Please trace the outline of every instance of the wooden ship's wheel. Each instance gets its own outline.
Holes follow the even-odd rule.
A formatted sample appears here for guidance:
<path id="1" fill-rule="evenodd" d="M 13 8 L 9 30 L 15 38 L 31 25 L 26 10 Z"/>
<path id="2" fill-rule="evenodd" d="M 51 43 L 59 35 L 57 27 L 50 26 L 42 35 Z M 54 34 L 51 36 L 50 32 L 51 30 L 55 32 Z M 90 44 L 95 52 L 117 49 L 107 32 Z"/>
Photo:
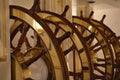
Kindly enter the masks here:
<path id="1" fill-rule="evenodd" d="M 11 44 L 12 66 L 12 80 L 31 80 L 35 78 L 32 78 L 32 73 L 30 69 L 31 65 L 35 64 L 33 63 L 37 61 L 40 57 L 44 62 L 46 64 L 48 73 L 47 74 L 47 80 L 68 80 L 68 72 L 66 64 L 64 57 L 64 53 L 61 49 L 61 45 L 54 43 L 58 41 L 51 30 L 48 26 L 48 25 L 43 22 L 37 15 L 29 10 L 26 9 L 21 7 L 15 6 L 10 6 L 10 18 L 16 20 L 11 28 Z M 34 22 L 40 25 L 38 26 L 43 28 L 42 32 L 35 28 L 35 24 L 34 26 L 33 23 Z M 49 39 L 51 43 L 50 45 L 48 41 L 48 40 L 45 39 Z M 38 74 L 41 74 L 42 76 L 43 72 L 42 72 Z M 16 40 L 17 38 L 17 42 Z M 38 70 L 39 72 L 39 69 Z"/>
<path id="2" fill-rule="evenodd" d="M 120 79 L 119 75 L 120 77 L 120 48 L 119 39 L 113 31 L 107 26 L 103 23 L 104 20 L 106 16 L 105 14 L 102 19 L 99 21 L 94 19 L 90 19 L 90 22 L 98 26 L 95 26 L 103 33 L 104 33 L 105 36 L 108 41 L 108 42 L 112 49 L 114 53 L 113 56 L 114 54 L 114 66 L 113 67 L 115 72 L 114 76 L 114 80 L 119 80 Z"/>
<path id="3" fill-rule="evenodd" d="M 84 39 L 79 32 L 71 22 L 70 22 L 65 18 L 64 18 L 68 9 L 68 6 L 66 6 L 64 12 L 60 15 L 61 14 L 57 14 L 53 12 L 40 10 L 39 8 L 39 4 L 38 3 L 40 2 L 35 2 L 31 10 L 34 11 L 36 10 L 36 14 L 49 25 L 50 25 L 50 27 L 57 39 L 58 39 L 59 43 L 60 44 L 65 56 L 66 60 L 67 64 L 68 63 L 67 67 L 68 65 L 69 79 L 72 80 L 92 80 L 93 75 L 92 77 L 91 75 L 92 69 L 91 59 L 88 48 L 86 45 L 86 42 L 85 44 Z M 70 63 L 68 57 L 70 55 L 72 55 L 72 57 L 70 57 Z"/>
<path id="4" fill-rule="evenodd" d="M 87 44 L 89 49 L 89 53 L 92 58 L 91 60 L 92 64 L 91 67 L 92 65 L 92 75 L 91 73 L 92 77 L 93 75 L 92 80 L 98 79 L 103 80 L 112 80 L 113 78 L 113 72 L 114 74 L 113 66 L 114 62 L 113 53 L 111 48 L 106 37 L 104 36 L 104 32 L 103 34 L 98 28 L 95 28 L 98 26 L 90 22 L 90 20 L 92 16 L 93 13 L 90 14 L 89 18 L 84 18 L 82 14 L 82 13 L 81 11 L 81 15 L 80 17 L 78 16 L 73 16 L 73 23 L 79 31 L 84 38 L 86 39 L 86 44 Z"/>

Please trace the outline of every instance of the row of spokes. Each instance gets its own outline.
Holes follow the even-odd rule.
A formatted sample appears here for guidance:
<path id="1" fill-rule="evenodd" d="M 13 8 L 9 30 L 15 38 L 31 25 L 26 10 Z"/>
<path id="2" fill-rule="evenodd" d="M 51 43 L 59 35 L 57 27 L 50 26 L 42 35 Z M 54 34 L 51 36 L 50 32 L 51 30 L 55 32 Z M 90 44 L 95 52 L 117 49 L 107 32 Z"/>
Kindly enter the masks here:
<path id="1" fill-rule="evenodd" d="M 39 10 L 35 11 L 35 6 L 32 7 L 32 9 L 28 10 L 21 7 L 15 6 L 11 6 L 10 8 L 11 12 L 10 15 L 12 19 L 15 19 L 14 25 L 11 28 L 11 47 L 13 51 L 12 53 L 13 57 L 15 57 L 22 68 L 23 72 L 28 73 L 23 75 L 25 79 L 29 79 L 32 77 L 28 75 L 29 70 L 26 69 L 29 69 L 31 64 L 32 64 L 40 58 L 42 58 L 46 64 L 48 69 L 48 75 L 47 79 L 52 80 L 56 79 L 57 80 L 69 80 L 67 79 L 74 80 L 93 80 L 97 79 L 104 80 L 118 80 L 120 72 L 119 69 L 120 62 L 119 57 L 120 52 L 119 45 L 119 41 L 117 37 L 115 35 L 107 26 L 103 24 L 104 16 L 103 17 L 101 21 L 97 21 L 91 18 L 93 11 L 90 15 L 89 18 L 85 18 L 81 15 L 82 16 L 73 16 L 73 20 L 71 24 L 66 18 L 64 18 L 66 12 L 68 8 L 68 5 L 65 9 L 65 10 L 62 15 L 57 14 L 53 12 Z M 42 31 L 33 25 L 31 25 L 35 23 L 40 25 L 43 29 Z M 19 39 L 16 41 L 17 37 Z"/>

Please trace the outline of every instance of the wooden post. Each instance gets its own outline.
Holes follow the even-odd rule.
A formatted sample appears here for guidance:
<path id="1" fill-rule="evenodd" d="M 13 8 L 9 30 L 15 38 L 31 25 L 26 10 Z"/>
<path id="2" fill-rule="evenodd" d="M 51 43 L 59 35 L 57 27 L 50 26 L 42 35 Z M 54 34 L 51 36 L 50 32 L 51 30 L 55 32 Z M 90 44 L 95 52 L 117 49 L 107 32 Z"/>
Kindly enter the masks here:
<path id="1" fill-rule="evenodd" d="M 9 40 L 10 37 L 10 33 L 9 29 L 10 31 L 9 27 L 10 29 L 9 22 L 9 0 L 0 0 L 0 80 L 10 80 L 10 43 L 9 45 L 10 39 Z"/>

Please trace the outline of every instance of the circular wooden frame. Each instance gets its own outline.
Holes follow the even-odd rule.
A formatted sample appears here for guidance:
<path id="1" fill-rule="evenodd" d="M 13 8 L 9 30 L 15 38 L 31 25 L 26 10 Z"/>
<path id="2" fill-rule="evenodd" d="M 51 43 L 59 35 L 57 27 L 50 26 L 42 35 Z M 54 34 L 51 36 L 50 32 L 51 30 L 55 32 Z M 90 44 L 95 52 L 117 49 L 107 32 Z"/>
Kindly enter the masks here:
<path id="1" fill-rule="evenodd" d="M 21 7 L 15 6 L 10 6 L 10 13 L 11 11 L 10 16 L 10 18 L 13 19 L 23 22 L 27 23 L 35 32 L 37 32 L 40 38 L 43 39 L 42 41 L 43 41 L 46 46 L 47 49 L 49 49 L 49 47 L 47 43 L 48 42 L 44 42 L 47 40 L 44 40 L 44 38 L 40 35 L 38 30 L 34 27 L 33 26 L 31 22 L 29 22 L 29 20 L 32 21 L 34 21 L 43 27 L 44 32 L 44 36 L 45 36 L 50 39 L 52 44 L 51 45 L 52 48 L 50 52 L 50 50 L 47 51 L 50 53 L 51 60 L 53 64 L 55 73 L 55 77 L 57 80 L 61 79 L 59 80 L 68 80 L 68 72 L 64 58 L 64 55 L 62 55 L 63 52 L 61 50 L 60 46 L 59 46 L 54 43 L 56 40 L 56 39 L 49 28 L 47 24 L 43 23 L 45 22 L 43 21 L 39 18 L 38 17 L 37 15 L 31 12 L 31 11 Z M 18 26 L 12 28 L 13 30 L 11 31 L 15 32 L 14 31 Z M 15 51 L 19 52 L 17 48 L 16 47 L 14 51 Z M 20 37 L 24 38 L 22 37 L 25 36 L 25 34 L 21 34 L 24 35 Z M 22 41 L 18 42 L 18 43 L 22 43 L 20 42 Z M 25 76 L 28 74 L 26 73 L 27 74 L 23 76 Z M 51 52 L 52 50 L 53 52 L 53 53 Z M 58 66 L 59 68 L 56 67 Z M 25 78 L 27 79 L 26 76 Z M 26 32 L 25 30 L 24 32 Z M 19 45 L 18 47 L 20 47 Z"/>
<path id="2" fill-rule="evenodd" d="M 83 18 L 83 16 L 73 16 L 73 24 L 74 24 L 79 27 L 76 27 L 78 28 L 80 27 L 81 28 L 80 31 L 81 29 L 80 34 L 81 32 L 82 36 L 85 31 L 90 31 L 88 32 L 92 34 L 90 34 L 86 35 L 88 39 L 87 41 L 86 39 L 86 44 L 87 44 L 90 50 L 89 52 L 91 52 L 92 49 L 93 53 L 90 53 L 96 55 L 96 53 L 95 49 L 97 49 L 97 52 L 101 50 L 102 50 L 102 52 L 104 55 L 103 54 L 104 58 L 103 56 L 104 59 L 101 59 L 96 57 L 96 62 L 98 63 L 96 63 L 93 61 L 92 60 L 93 64 L 92 66 L 93 66 L 92 76 L 94 76 L 93 79 L 100 79 L 104 80 L 102 79 L 107 79 L 111 80 L 113 78 L 113 74 L 114 72 L 113 67 L 112 67 L 114 63 L 113 58 L 114 60 L 113 55 L 113 53 L 111 48 L 109 44 L 108 43 L 108 42 L 103 33 L 102 34 L 100 30 L 95 27 L 97 26 L 89 21 L 90 17 L 91 18 L 91 14 L 89 18 Z M 88 44 L 89 40 L 91 42 L 92 40 L 92 43 L 95 38 L 97 41 L 97 43 L 93 45 L 89 44 L 91 45 Z M 102 68 L 101 71 L 99 67 L 104 67 L 105 70 L 103 72 Z M 95 73 L 95 71 L 98 71 L 99 73 Z M 104 62 L 102 65 L 101 62 Z M 101 52 L 99 53 L 97 54 L 101 54 Z M 101 73 L 103 75 L 98 74 Z"/>

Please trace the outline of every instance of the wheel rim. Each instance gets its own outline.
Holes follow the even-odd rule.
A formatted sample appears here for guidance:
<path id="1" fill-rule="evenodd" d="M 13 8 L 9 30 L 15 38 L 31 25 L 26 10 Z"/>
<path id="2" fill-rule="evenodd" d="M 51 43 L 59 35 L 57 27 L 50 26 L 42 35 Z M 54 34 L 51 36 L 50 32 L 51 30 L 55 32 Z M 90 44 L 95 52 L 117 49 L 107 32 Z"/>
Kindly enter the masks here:
<path id="1" fill-rule="evenodd" d="M 113 66 L 112 50 L 111 50 L 109 45 L 108 44 L 107 40 L 105 40 L 105 38 L 101 32 L 95 27 L 97 25 L 95 25 L 90 22 L 89 23 L 89 19 L 86 19 L 81 16 L 80 17 L 76 16 L 73 16 L 73 24 L 77 25 L 79 29 L 80 26 L 82 30 L 80 32 L 84 37 L 83 33 L 87 30 L 87 33 L 89 30 L 89 33 L 92 33 L 86 36 L 90 42 L 92 41 L 93 43 L 95 37 L 98 42 L 93 45 L 90 45 L 88 44 L 89 49 L 92 50 L 89 48 L 93 47 L 92 48 L 93 53 L 90 54 L 96 54 L 96 51 L 93 49 L 97 49 L 97 53 L 100 54 L 100 52 L 98 52 L 102 50 L 104 58 L 103 56 L 102 59 L 98 57 L 96 57 L 97 63 L 94 63 L 93 61 L 93 67 L 94 67 L 92 72 L 92 76 L 94 76 L 93 79 L 111 79 L 112 77 L 113 71 L 111 66 Z M 99 63 L 102 63 L 100 62 L 104 62 L 103 65 L 99 65 Z M 104 68 L 104 72 L 102 69 L 99 69 L 99 67 Z M 94 72 L 96 71 L 100 72 L 98 73 Z M 103 75 L 98 74 L 100 73 Z M 109 59 L 108 57 L 109 55 Z M 87 41 L 86 42 L 87 44 Z"/>
<path id="2" fill-rule="evenodd" d="M 33 20 L 37 23 L 39 23 L 43 28 L 44 31 L 45 29 L 44 34 L 48 39 L 52 39 L 51 42 L 54 42 L 54 37 L 53 39 L 54 36 L 49 35 L 49 31 L 50 33 L 52 32 L 48 29 L 46 24 L 44 24 L 44 22 L 42 20 L 38 19 L 34 19 L 35 17 L 36 16 L 37 18 L 37 15 L 34 14 L 30 15 L 32 14 L 27 14 L 32 12 L 30 12 L 30 11 L 21 7 L 11 6 L 10 8 L 11 12 L 10 17 L 13 19 L 17 19 L 19 22 L 19 20 L 26 23 L 31 26 L 32 29 L 37 32 L 38 35 L 39 33 L 40 32 L 36 30 L 38 29 L 33 28 L 35 27 L 31 25 L 33 24 L 29 22 L 28 18 L 29 16 L 29 20 L 30 18 L 32 22 Z M 55 75 L 52 76 L 56 76 L 54 77 L 59 80 L 58 77 L 59 79 L 58 75 L 59 77 L 60 75 L 60 80 L 62 79 L 63 80 L 68 80 L 67 76 L 65 75 L 69 75 L 67 73 L 66 64 L 64 60 L 64 57 L 61 56 L 63 55 L 59 54 L 62 53 L 59 48 L 59 46 L 56 47 L 54 43 L 51 44 L 52 50 L 54 53 L 52 53 L 49 51 L 52 62 L 54 67 Z M 47 49 L 49 49 L 49 47 L 47 43 L 47 41 L 46 43 L 44 39 L 41 34 L 40 36 L 39 34 L 39 36 L 45 44 Z M 17 13 L 18 10 L 18 13 L 24 14 L 22 15 L 24 16 L 20 16 L 19 14 L 15 14 Z M 57 67 L 58 65 L 59 69 L 55 68 L 56 65 Z M 17 27 L 11 29 L 15 29 L 11 31 L 14 31 Z M 57 64 L 55 64 L 56 61 Z M 35 15 L 33 16 L 31 15 L 33 15 Z M 61 58 L 59 57 L 61 57 L 63 58 Z M 54 74 L 54 72 L 52 73 Z"/>

